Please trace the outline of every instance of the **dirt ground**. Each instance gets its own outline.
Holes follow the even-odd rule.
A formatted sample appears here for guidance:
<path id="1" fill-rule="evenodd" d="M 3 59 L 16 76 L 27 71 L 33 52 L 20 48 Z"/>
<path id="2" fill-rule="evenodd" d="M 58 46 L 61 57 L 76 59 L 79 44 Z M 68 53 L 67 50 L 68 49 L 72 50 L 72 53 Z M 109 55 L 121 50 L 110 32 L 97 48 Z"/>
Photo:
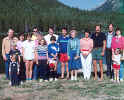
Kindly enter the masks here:
<path id="1" fill-rule="evenodd" d="M 61 80 L 50 82 L 40 82 L 38 81 L 26 82 L 18 87 L 12 87 L 8 85 L 9 81 L 7 80 L 5 80 L 5 75 L 1 74 L 0 75 L 0 100 L 124 100 L 124 82 L 123 82 L 119 84 L 111 82 L 104 74 L 104 80 L 102 81 L 94 81 L 92 77 L 91 78 L 89 81 L 85 81 L 82 76 L 79 76 L 78 80 L 77 81 L 65 80 Z"/>

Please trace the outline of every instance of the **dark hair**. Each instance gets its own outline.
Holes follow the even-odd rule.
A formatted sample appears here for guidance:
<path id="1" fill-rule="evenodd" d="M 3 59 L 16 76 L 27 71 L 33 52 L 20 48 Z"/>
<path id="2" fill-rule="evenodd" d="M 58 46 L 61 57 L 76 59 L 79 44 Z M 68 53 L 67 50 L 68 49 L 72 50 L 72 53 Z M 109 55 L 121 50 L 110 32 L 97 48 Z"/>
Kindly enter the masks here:
<path id="1" fill-rule="evenodd" d="M 120 28 L 118 27 L 117 26 L 116 31 L 120 31 Z"/>
<path id="2" fill-rule="evenodd" d="M 101 24 L 98 24 L 94 27 L 99 26 L 101 29 Z"/>
<path id="3" fill-rule="evenodd" d="M 49 29 L 52 29 L 54 32 L 54 27 L 53 26 L 49 26 Z"/>
<path id="4" fill-rule="evenodd" d="M 19 33 L 19 37 L 22 36 L 24 36 L 24 32 L 20 32 L 22 33 Z"/>
<path id="5" fill-rule="evenodd" d="M 40 43 L 43 39 L 44 43 L 43 45 L 47 45 L 47 43 L 45 39 L 43 37 L 40 41 Z"/>
<path id="6" fill-rule="evenodd" d="M 56 37 L 54 36 L 53 35 L 50 39 L 51 42 L 53 40 L 56 41 Z"/>
<path id="7" fill-rule="evenodd" d="M 26 37 L 32 37 L 32 33 L 27 33 Z"/>
<path id="8" fill-rule="evenodd" d="M 87 28 L 83 31 L 89 33 L 90 34 L 89 28 L 88 30 Z"/>
<path id="9" fill-rule="evenodd" d="M 67 30 L 67 27 L 63 27 L 60 29 L 64 30 L 62 29 Z"/>

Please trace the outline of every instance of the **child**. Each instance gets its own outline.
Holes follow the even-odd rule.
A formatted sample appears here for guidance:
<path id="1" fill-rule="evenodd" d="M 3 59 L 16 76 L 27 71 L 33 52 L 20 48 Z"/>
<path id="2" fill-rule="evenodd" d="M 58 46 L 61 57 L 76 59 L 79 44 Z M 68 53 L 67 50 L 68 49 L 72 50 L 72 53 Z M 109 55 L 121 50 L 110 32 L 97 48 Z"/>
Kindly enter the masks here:
<path id="1" fill-rule="evenodd" d="M 114 78 L 115 82 L 119 82 L 119 76 L 120 64 L 121 60 L 120 62 L 121 57 L 120 50 L 119 48 L 116 48 L 112 57 L 113 63 L 114 74 Z"/>
<path id="2" fill-rule="evenodd" d="M 48 58 L 50 70 L 50 81 L 53 81 L 53 77 L 54 78 L 56 82 L 57 79 L 57 71 L 56 73 L 57 67 L 57 57 L 59 49 L 58 45 L 54 42 L 56 42 L 56 37 L 54 36 L 52 36 L 50 40 L 51 42 L 52 43 L 48 45 Z"/>
<path id="3" fill-rule="evenodd" d="M 48 70 L 49 72 L 48 67 L 48 47 L 47 47 L 45 39 L 41 39 L 38 44 L 38 45 L 35 50 L 35 56 L 37 67 L 36 65 L 37 69 L 37 72 L 36 70 L 37 75 L 35 76 L 40 76 L 41 79 L 40 80 L 41 83 L 44 79 L 44 81 L 48 81 Z"/>
<path id="4" fill-rule="evenodd" d="M 9 67 L 9 72 L 11 81 L 11 85 L 14 86 L 18 86 L 19 85 L 19 81 L 18 77 L 19 73 L 19 64 L 17 60 L 16 59 L 16 55 L 15 54 L 11 54 L 10 57 L 11 57 L 11 61 Z"/>
<path id="5" fill-rule="evenodd" d="M 71 80 L 77 80 L 77 75 L 78 69 L 82 68 L 81 67 L 81 62 L 79 54 L 80 56 L 80 41 L 77 37 L 76 39 L 76 32 L 77 34 L 76 30 L 72 30 L 70 33 L 71 37 L 68 43 L 67 50 L 68 57 L 69 59 L 69 63 L 71 70 Z"/>
<path id="6" fill-rule="evenodd" d="M 32 80 L 32 68 L 33 70 L 32 66 L 33 68 L 34 53 L 35 49 L 35 45 L 34 41 L 31 40 L 32 34 L 28 33 L 27 36 L 27 40 L 23 42 L 22 55 L 23 53 L 23 59 L 25 63 L 26 69 L 26 80 L 28 81 Z"/>
<path id="7" fill-rule="evenodd" d="M 61 63 L 61 79 L 65 78 L 64 77 L 65 67 L 66 64 L 66 70 L 67 74 L 66 78 L 69 79 L 69 74 L 68 61 L 67 50 L 67 46 L 69 38 L 69 36 L 67 36 L 67 30 L 64 26 L 62 29 L 62 35 L 59 36 L 57 43 L 59 44 L 59 48 L 60 50 L 59 51 L 60 55 L 60 59 L 59 59 Z"/>
<path id="8" fill-rule="evenodd" d="M 17 48 L 20 52 L 21 53 L 20 58 L 20 69 L 19 78 L 21 82 L 22 84 L 24 80 L 25 82 L 26 77 L 25 72 L 25 64 L 23 60 L 22 50 L 24 39 L 24 33 L 20 33 L 19 36 L 19 41 L 17 43 Z"/>

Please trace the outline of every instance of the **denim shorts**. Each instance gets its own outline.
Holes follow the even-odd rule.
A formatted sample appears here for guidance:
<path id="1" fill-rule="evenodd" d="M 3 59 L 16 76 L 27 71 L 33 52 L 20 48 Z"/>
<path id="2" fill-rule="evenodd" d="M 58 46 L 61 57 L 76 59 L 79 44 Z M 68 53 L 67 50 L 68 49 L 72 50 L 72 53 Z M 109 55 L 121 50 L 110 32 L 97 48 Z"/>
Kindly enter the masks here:
<path id="1" fill-rule="evenodd" d="M 94 48 L 92 52 L 92 59 L 95 60 L 103 60 L 103 56 L 101 54 L 102 52 L 102 48 L 98 47 L 100 48 Z"/>

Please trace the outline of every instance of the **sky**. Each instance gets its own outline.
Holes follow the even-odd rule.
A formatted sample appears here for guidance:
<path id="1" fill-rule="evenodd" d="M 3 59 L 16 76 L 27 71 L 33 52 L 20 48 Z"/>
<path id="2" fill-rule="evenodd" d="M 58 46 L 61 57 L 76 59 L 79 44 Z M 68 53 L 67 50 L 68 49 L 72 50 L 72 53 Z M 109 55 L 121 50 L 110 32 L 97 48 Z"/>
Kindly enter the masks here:
<path id="1" fill-rule="evenodd" d="M 91 10 L 99 6 L 105 2 L 107 0 L 57 0 L 65 4 L 66 5 L 71 6 L 69 7 L 74 7 L 79 8 L 83 10 L 85 9 L 86 10 Z"/>

